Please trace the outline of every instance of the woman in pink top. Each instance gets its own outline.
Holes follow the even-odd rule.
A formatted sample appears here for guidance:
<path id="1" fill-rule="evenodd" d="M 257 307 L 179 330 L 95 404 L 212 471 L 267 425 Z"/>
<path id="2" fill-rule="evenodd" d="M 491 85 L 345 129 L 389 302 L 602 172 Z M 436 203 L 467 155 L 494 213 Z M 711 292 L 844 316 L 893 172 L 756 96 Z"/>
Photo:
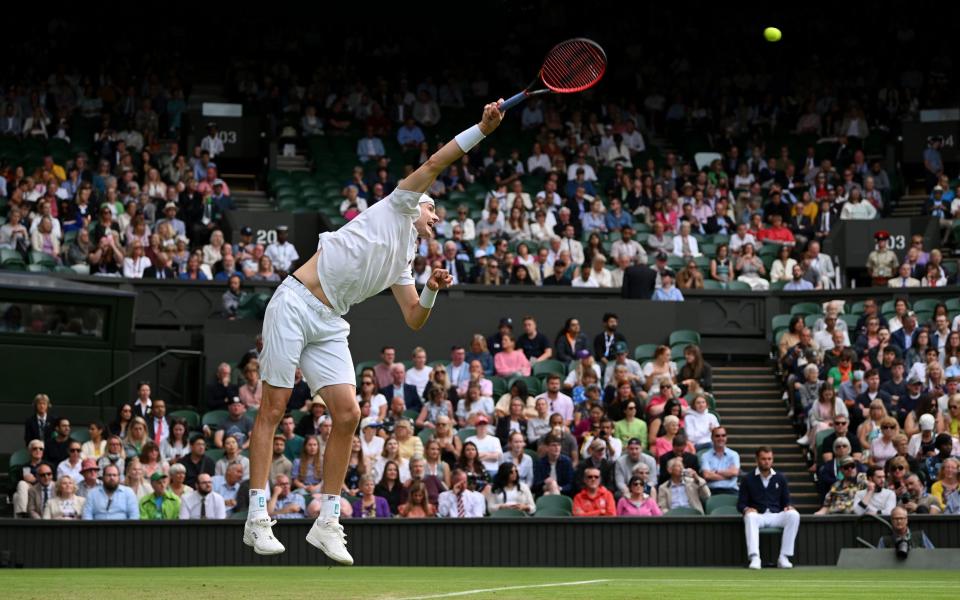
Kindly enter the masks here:
<path id="1" fill-rule="evenodd" d="M 662 516 L 662 511 L 658 506 L 655 498 L 645 492 L 643 480 L 637 476 L 633 476 L 629 482 L 629 496 L 624 496 L 619 499 L 617 506 L 617 516 Z"/>
<path id="2" fill-rule="evenodd" d="M 680 421 L 678 417 L 674 415 L 669 415 L 663 418 L 664 435 L 657 437 L 653 449 L 655 458 L 659 458 L 663 455 L 673 450 L 673 440 L 680 431 Z M 696 453 L 694 446 L 688 440 L 685 452 Z"/>
<path id="3" fill-rule="evenodd" d="M 523 351 L 516 349 L 514 337 L 509 332 L 501 335 L 502 350 L 494 356 L 495 373 L 500 377 L 509 378 L 516 375 L 530 376 L 531 368 L 529 361 Z"/>

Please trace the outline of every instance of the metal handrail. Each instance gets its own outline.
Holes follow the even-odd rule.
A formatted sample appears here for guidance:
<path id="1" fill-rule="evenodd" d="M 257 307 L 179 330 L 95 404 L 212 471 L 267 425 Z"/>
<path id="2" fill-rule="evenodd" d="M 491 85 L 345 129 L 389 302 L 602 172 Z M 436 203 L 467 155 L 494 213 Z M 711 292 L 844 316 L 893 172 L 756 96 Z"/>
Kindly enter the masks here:
<path id="1" fill-rule="evenodd" d="M 168 355 L 193 356 L 202 356 L 204 352 L 196 350 L 174 349 L 168 349 L 149 360 L 136 367 L 93 393 L 95 399 L 108 390 L 125 381 L 131 376 Z"/>

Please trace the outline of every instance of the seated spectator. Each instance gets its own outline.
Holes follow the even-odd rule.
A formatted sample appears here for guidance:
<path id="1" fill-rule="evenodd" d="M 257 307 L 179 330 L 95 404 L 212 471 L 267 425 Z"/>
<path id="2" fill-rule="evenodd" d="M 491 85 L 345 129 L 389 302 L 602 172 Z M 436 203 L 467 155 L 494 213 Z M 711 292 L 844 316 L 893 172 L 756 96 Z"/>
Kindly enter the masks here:
<path id="1" fill-rule="evenodd" d="M 46 502 L 43 508 L 42 518 L 48 520 L 76 520 L 81 519 L 85 498 L 76 494 L 76 484 L 70 475 L 65 474 L 58 477 L 55 487 L 55 495 Z"/>
<path id="2" fill-rule="evenodd" d="M 410 479 L 409 465 L 408 461 L 402 458 L 399 453 L 399 444 L 395 438 L 391 437 L 385 441 L 382 453 L 374 462 L 370 470 L 370 472 L 378 482 L 382 480 L 387 463 L 391 462 L 395 463 L 399 471 L 399 475 L 401 483 Z"/>
<path id="3" fill-rule="evenodd" d="M 508 379 L 517 376 L 530 376 L 531 370 L 530 363 L 525 354 L 522 350 L 516 348 L 516 341 L 512 333 L 508 332 L 501 335 L 501 339 L 502 349 L 494 356 L 495 371 L 498 376 Z"/>
<path id="4" fill-rule="evenodd" d="M 81 455 L 81 443 L 71 439 L 68 449 L 68 458 L 62 461 L 57 465 L 56 476 L 57 479 L 65 475 L 72 477 L 74 481 L 78 481 L 82 479 L 81 472 L 81 466 L 82 462 Z"/>
<path id="5" fill-rule="evenodd" d="M 950 496 L 958 493 L 960 482 L 958 479 L 958 472 L 960 472 L 960 461 L 952 457 L 944 460 L 940 467 L 940 472 L 938 478 L 933 483 L 931 487 L 931 494 L 937 498 L 943 506 L 947 505 Z"/>
<path id="6" fill-rule="evenodd" d="M 645 483 L 641 477 L 633 476 L 627 485 L 628 492 L 622 495 L 617 504 L 617 516 L 661 516 L 663 513 L 657 503 L 656 499 L 645 490 Z"/>
<path id="7" fill-rule="evenodd" d="M 89 493 L 83 506 L 82 515 L 83 520 L 127 520 L 140 518 L 139 505 L 135 493 L 127 487 L 120 484 L 120 469 L 114 465 L 109 465 L 103 468 L 103 486 Z"/>
<path id="8" fill-rule="evenodd" d="M 684 429 L 690 442 L 693 443 L 696 449 L 699 450 L 711 447 L 711 432 L 720 425 L 716 415 L 708 411 L 708 405 L 705 395 L 698 394 L 694 397 L 692 409 L 684 415 Z"/>
<path id="9" fill-rule="evenodd" d="M 308 495 L 321 494 L 322 462 L 322 453 L 319 440 L 316 436 L 308 436 L 305 441 L 300 454 L 292 463 L 292 472 L 293 476 L 291 489 L 295 491 L 303 490 Z"/>
<path id="10" fill-rule="evenodd" d="M 845 456 L 837 461 L 840 467 L 840 476 L 831 486 L 824 499 L 823 506 L 813 514 L 819 515 L 836 514 L 853 514 L 856 493 L 866 488 L 867 479 L 864 473 L 858 472 L 858 466 L 855 460 L 849 456 Z"/>
<path id="11" fill-rule="evenodd" d="M 179 519 L 226 519 L 226 507 L 224 498 L 213 489 L 213 480 L 209 475 L 201 474 L 198 478 L 197 484 L 198 488 L 194 493 L 188 495 L 181 500 Z"/>
<path id="12" fill-rule="evenodd" d="M 248 480 L 244 478 L 243 464 L 236 462 L 231 462 L 223 475 L 217 475 L 212 478 L 212 490 L 218 494 L 223 501 L 226 514 L 231 514 L 236 510 L 244 510 L 237 506 L 248 506 L 249 488 Z M 290 463 L 283 455 L 282 448 L 277 456 L 277 446 L 278 442 L 282 443 L 282 437 L 274 436 L 274 456 L 268 480 L 272 484 L 280 473 L 290 476 L 291 472 Z M 277 467 L 278 456 L 281 460 L 280 464 L 285 466 Z"/>
<path id="13" fill-rule="evenodd" d="M 63 461 L 69 458 L 69 448 L 74 442 L 70 436 L 71 432 L 71 427 L 70 420 L 64 417 L 61 417 L 56 420 L 56 424 L 53 435 L 45 440 L 44 451 L 44 459 L 52 465 L 57 466 Z"/>
<path id="14" fill-rule="evenodd" d="M 601 486 L 601 473 L 599 468 L 589 467 L 583 473 L 583 489 L 574 497 L 573 506 L 573 515 L 582 517 L 597 516 L 616 516 L 616 504 L 613 494 L 605 487 Z"/>
<path id="15" fill-rule="evenodd" d="M 200 434 L 195 434 L 191 439 L 191 449 L 190 453 L 182 458 L 179 463 L 185 467 L 185 483 L 189 486 L 195 485 L 197 476 L 201 473 L 206 473 L 210 475 L 215 475 L 215 462 L 208 456 L 206 456 L 206 443 L 204 437 Z"/>
<path id="16" fill-rule="evenodd" d="M 663 433 L 657 437 L 656 442 L 653 446 L 652 450 L 655 457 L 659 458 L 672 450 L 674 446 L 673 441 L 680 432 L 680 418 L 674 415 L 668 415 L 663 418 Z M 685 452 L 695 453 L 695 447 L 691 442 L 686 441 L 684 446 Z"/>
<path id="17" fill-rule="evenodd" d="M 151 493 L 142 497 L 139 504 L 141 520 L 168 520 L 180 518 L 181 500 L 177 495 L 167 489 L 168 476 L 161 471 L 156 471 L 150 478 Z"/>
<path id="18" fill-rule="evenodd" d="M 483 494 L 469 489 L 467 473 L 457 468 L 451 475 L 451 489 L 439 495 L 438 516 L 452 518 L 480 518 L 484 516 L 486 503 Z"/>
<path id="19" fill-rule="evenodd" d="M 436 516 L 437 511 L 433 504 L 429 503 L 426 487 L 422 481 L 414 481 L 409 487 L 407 491 L 407 502 L 399 507 L 399 516 L 405 518 L 427 518 Z"/>
<path id="20" fill-rule="evenodd" d="M 638 408 L 637 400 L 626 400 L 624 407 L 624 418 L 615 422 L 614 433 L 615 437 L 625 444 L 631 439 L 636 439 L 642 442 L 648 440 L 647 424 L 643 419 L 637 418 Z M 629 384 L 625 383 L 620 386 L 626 390 L 630 390 Z"/>
<path id="21" fill-rule="evenodd" d="M 633 438 L 626 444 L 626 451 L 614 462 L 614 484 L 616 493 L 621 496 L 629 495 L 628 483 L 632 477 L 639 475 L 644 481 L 656 479 L 655 477 L 651 478 L 651 473 L 655 475 L 657 470 L 657 465 L 653 457 L 643 453 L 641 439 Z M 651 492 L 652 486 L 648 486 L 647 492 Z"/>
<path id="22" fill-rule="evenodd" d="M 185 483 L 187 471 L 183 464 L 178 463 L 171 465 L 169 473 L 170 480 L 169 485 L 169 489 L 182 499 L 186 495 L 191 493 L 195 490 Z"/>
<path id="23" fill-rule="evenodd" d="M 259 361 L 250 360 L 243 369 L 244 383 L 239 386 L 239 396 L 245 408 L 248 409 L 252 408 L 259 409 L 262 397 L 262 382 L 259 369 Z"/>
<path id="24" fill-rule="evenodd" d="M 225 437 L 231 436 L 236 438 L 242 449 L 248 449 L 250 441 L 250 434 L 253 428 L 253 420 L 246 414 L 246 408 L 238 395 L 228 400 L 227 407 L 228 413 L 213 436 L 214 445 L 218 448 L 222 448 Z M 210 428 L 205 428 L 206 433 Z"/>
<path id="25" fill-rule="evenodd" d="M 905 493 L 901 494 L 894 490 L 897 494 L 898 502 L 898 508 L 904 508 L 910 514 L 927 514 L 934 515 L 943 513 L 943 507 L 938 497 L 932 494 L 928 493 L 920 478 L 915 474 L 909 474 L 905 480 Z"/>
<path id="26" fill-rule="evenodd" d="M 139 456 L 143 472 L 144 479 L 149 479 L 152 474 L 158 471 L 167 473 L 169 469 L 169 465 L 162 457 L 158 446 L 151 440 L 145 443 Z"/>
<path id="27" fill-rule="evenodd" d="M 858 491 L 854 497 L 853 512 L 858 515 L 867 514 L 889 516 L 897 503 L 897 499 L 893 491 L 885 486 L 885 472 L 883 468 L 877 467 L 871 467 L 868 472 L 869 476 L 865 483 L 865 488 Z"/>
<path id="28" fill-rule="evenodd" d="M 459 427 L 465 427 L 477 424 L 478 419 L 482 417 L 488 420 L 494 413 L 494 406 L 492 398 L 487 395 L 481 395 L 481 386 L 479 382 L 471 381 L 467 384 L 464 397 L 458 401 L 455 413 Z"/>
<path id="29" fill-rule="evenodd" d="M 736 262 L 735 274 L 737 275 L 737 280 L 746 283 L 755 291 L 765 291 L 769 289 L 770 282 L 764 278 L 766 275 L 766 269 L 762 261 L 754 252 L 754 245 L 750 243 L 745 243 L 742 247 L 740 255 Z"/>
<path id="30" fill-rule="evenodd" d="M 485 492 L 488 513 L 492 514 L 501 509 L 515 509 L 530 515 L 534 514 L 536 510 L 532 494 L 528 486 L 521 480 L 516 465 L 506 461 L 500 465 L 491 485 Z"/>
<path id="31" fill-rule="evenodd" d="M 561 453 L 562 445 L 561 438 L 551 433 L 545 441 L 546 451 L 543 457 L 534 464 L 534 484 L 532 490 L 537 495 L 561 494 L 572 496 L 575 475 L 573 465 L 568 457 Z"/>
<path id="32" fill-rule="evenodd" d="M 685 469 L 692 469 L 699 472 L 700 464 L 697 455 L 693 452 L 693 448 L 683 433 L 678 433 L 673 439 L 671 450 L 659 456 L 658 483 L 662 483 L 669 478 L 668 463 L 673 457 L 681 457 L 683 460 L 683 465 Z"/>
<path id="33" fill-rule="evenodd" d="M 102 485 L 99 479 L 100 471 L 95 460 L 91 459 L 84 459 L 81 470 L 82 479 L 77 482 L 75 490 L 77 495 L 86 498 L 90 491 L 99 487 Z"/>
<path id="34" fill-rule="evenodd" d="M 703 514 L 704 510 L 704 503 L 711 493 L 706 481 L 698 475 L 695 469 L 685 468 L 683 459 L 679 457 L 673 457 L 667 464 L 669 479 L 660 485 L 658 489 L 658 505 L 661 511 L 668 513 L 674 508 L 683 507 L 691 508 Z"/>
<path id="35" fill-rule="evenodd" d="M 235 437 L 231 436 L 225 439 L 223 449 L 225 454 L 216 462 L 215 471 L 215 475 L 224 476 L 230 465 L 236 463 L 240 464 L 243 470 L 243 479 L 249 479 L 250 475 L 250 462 L 248 458 L 241 453 L 239 445 Z"/>
<path id="36" fill-rule="evenodd" d="M 353 504 L 353 515 L 357 518 L 388 518 L 393 515 L 386 499 L 377 495 L 375 490 L 376 484 L 374 478 L 370 475 L 365 475 L 360 478 L 359 485 L 360 497 Z"/>
<path id="37" fill-rule="evenodd" d="M 45 510 L 47 505 L 55 495 L 54 470 L 49 464 L 41 464 L 36 470 L 36 477 L 37 481 L 26 489 L 26 498 L 24 515 L 33 519 L 41 519 Z"/>
<path id="38" fill-rule="evenodd" d="M 653 359 L 643 365 L 643 375 L 646 379 L 647 391 L 651 396 L 659 394 L 661 389 L 661 383 L 665 381 L 671 386 L 675 383 L 678 376 L 678 369 L 676 363 L 671 360 L 669 346 L 661 345 L 656 348 Z M 658 416 L 659 413 L 652 412 L 648 404 L 647 412 L 651 416 Z"/>
<path id="39" fill-rule="evenodd" d="M 304 496 L 293 492 L 291 488 L 291 481 L 286 475 L 279 475 L 273 488 L 271 497 L 267 503 L 267 511 L 270 517 L 277 519 L 298 518 L 306 517 L 306 508 Z"/>
<path id="40" fill-rule="evenodd" d="M 718 426 L 711 431 L 712 447 L 700 456 L 700 464 L 703 478 L 708 482 L 708 486 L 713 494 L 737 494 L 739 490 L 740 460 L 739 454 L 726 446 L 727 434 L 724 427 Z"/>
<path id="41" fill-rule="evenodd" d="M 416 386 L 405 382 L 406 374 L 406 367 L 401 363 L 393 363 L 390 368 L 390 372 L 392 384 L 381 388 L 380 392 L 388 403 L 392 403 L 395 398 L 401 400 L 404 407 L 401 411 L 408 409 L 411 410 L 419 410 L 422 404 Z"/>
<path id="42" fill-rule="evenodd" d="M 399 445 L 399 456 L 403 459 L 409 461 L 413 456 L 418 455 L 422 456 L 424 451 L 421 439 L 413 434 L 413 425 L 408 419 L 402 419 L 397 422 L 394 431 L 394 435 Z"/>

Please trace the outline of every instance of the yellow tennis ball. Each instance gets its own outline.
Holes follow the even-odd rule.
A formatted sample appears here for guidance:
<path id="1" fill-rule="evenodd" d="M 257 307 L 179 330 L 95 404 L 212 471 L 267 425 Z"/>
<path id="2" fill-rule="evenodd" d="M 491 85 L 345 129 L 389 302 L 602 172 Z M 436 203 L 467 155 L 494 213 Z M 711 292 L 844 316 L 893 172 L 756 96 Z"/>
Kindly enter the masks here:
<path id="1" fill-rule="evenodd" d="M 781 32 L 778 28 L 772 27 L 767 27 L 764 31 L 764 36 L 767 41 L 772 42 L 776 42 L 780 40 L 782 36 Z"/>

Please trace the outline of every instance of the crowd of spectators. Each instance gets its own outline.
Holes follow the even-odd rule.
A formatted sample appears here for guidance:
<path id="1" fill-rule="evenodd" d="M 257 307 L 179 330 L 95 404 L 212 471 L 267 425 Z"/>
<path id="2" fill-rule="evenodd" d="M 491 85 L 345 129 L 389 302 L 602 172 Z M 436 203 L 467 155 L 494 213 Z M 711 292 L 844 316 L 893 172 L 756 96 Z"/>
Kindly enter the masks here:
<path id="1" fill-rule="evenodd" d="M 916 313 L 907 300 L 898 297 L 881 304 L 871 297 L 863 302 L 863 314 L 854 313 L 841 301 L 831 301 L 808 316 L 796 313 L 777 335 L 778 363 L 795 423 L 805 434 L 796 442 L 807 450 L 811 469 L 823 505 L 818 514 L 887 513 L 899 503 L 911 513 L 954 514 L 960 506 L 956 470 L 960 449 L 960 317 L 943 303 L 930 303 L 930 312 Z"/>

